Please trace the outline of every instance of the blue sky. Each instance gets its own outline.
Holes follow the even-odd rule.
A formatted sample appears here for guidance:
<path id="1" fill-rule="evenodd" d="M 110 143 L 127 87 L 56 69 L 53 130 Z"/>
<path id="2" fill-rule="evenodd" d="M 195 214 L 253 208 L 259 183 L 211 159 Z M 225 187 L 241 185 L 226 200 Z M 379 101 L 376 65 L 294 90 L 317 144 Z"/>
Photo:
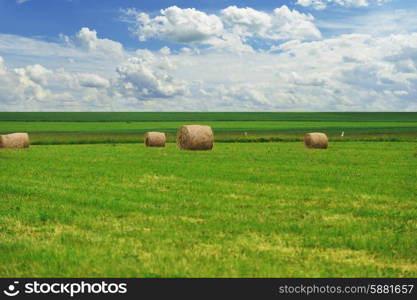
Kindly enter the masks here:
<path id="1" fill-rule="evenodd" d="M 213 1 L 55 0 L 0 0 L 0 110 L 9 111 L 93 110 L 108 111 L 169 111 L 176 110 L 199 111 L 417 111 L 417 2 L 400 0 L 337 0 Z"/>
<path id="2" fill-rule="evenodd" d="M 94 28 L 99 33 L 107 38 L 121 42 L 127 47 L 139 47 L 143 45 L 131 37 L 126 29 L 126 24 L 120 21 L 120 9 L 133 8 L 152 14 L 158 13 L 162 9 L 175 5 L 182 8 L 192 7 L 207 12 L 215 12 L 229 6 L 234 5 L 241 7 L 251 7 L 259 10 L 270 11 L 285 4 L 292 9 L 296 9 L 305 13 L 312 13 L 322 21 L 338 21 L 342 18 L 365 15 L 377 11 L 391 11 L 395 9 L 415 9 L 417 5 L 411 1 L 391 1 L 380 6 L 371 5 L 366 7 L 352 7 L 334 6 L 329 9 L 316 11 L 308 7 L 296 5 L 296 1 L 280 0 L 252 0 L 240 1 L 232 0 L 192 1 L 188 0 L 178 1 L 164 1 L 160 0 L 148 1 L 126 0 L 30 0 L 19 4 L 16 0 L 0 0 L 0 24 L 1 32 L 29 37 L 39 37 L 45 39 L 56 40 L 60 34 L 71 35 L 82 27 Z M 324 30 L 327 35 L 332 35 L 333 31 Z M 145 45 L 152 47 L 152 43 Z"/>

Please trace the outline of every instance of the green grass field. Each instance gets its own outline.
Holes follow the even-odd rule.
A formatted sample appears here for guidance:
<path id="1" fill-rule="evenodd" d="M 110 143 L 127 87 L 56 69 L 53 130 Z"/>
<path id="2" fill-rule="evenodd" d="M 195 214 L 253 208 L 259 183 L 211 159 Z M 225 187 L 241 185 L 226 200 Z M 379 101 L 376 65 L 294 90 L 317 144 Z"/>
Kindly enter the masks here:
<path id="1" fill-rule="evenodd" d="M 417 155 L 415 143 L 347 142 L 334 144 L 326 151 L 308 151 L 299 143 L 222 143 L 216 145 L 214 151 L 204 152 L 178 151 L 173 143 L 162 149 L 149 148 L 134 144 L 37 146 L 24 150 L 4 150 L 0 152 L 1 169 L 0 176 L 0 273 L 2 277 L 36 276 L 49 277 L 120 276 L 253 277 L 300 277 L 417 276 L 416 239 L 417 226 L 416 179 Z"/>
<path id="2" fill-rule="evenodd" d="M 0 133 L 26 131 L 30 133 L 32 147 L 22 150 L 0 149 L 0 277 L 417 277 L 417 113 L 0 113 Z M 216 143 L 213 151 L 178 151 L 174 143 L 176 129 L 183 123 L 209 124 L 214 128 Z M 304 132 L 323 131 L 331 137 L 329 150 L 306 150 L 301 142 Z M 143 144 L 143 132 L 159 129 L 168 133 L 167 148 L 146 148 Z"/>

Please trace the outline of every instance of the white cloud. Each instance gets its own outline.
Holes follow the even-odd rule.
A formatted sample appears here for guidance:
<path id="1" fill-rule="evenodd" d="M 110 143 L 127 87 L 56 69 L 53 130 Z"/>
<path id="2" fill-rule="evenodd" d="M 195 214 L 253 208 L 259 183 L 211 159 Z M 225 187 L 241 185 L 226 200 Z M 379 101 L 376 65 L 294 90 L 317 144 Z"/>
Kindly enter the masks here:
<path id="1" fill-rule="evenodd" d="M 29 1 L 30 0 L 16 0 L 16 3 L 21 4 Z"/>
<path id="2" fill-rule="evenodd" d="M 171 51 L 169 47 L 165 46 L 158 51 L 163 55 L 170 55 L 171 53 Z"/>
<path id="3" fill-rule="evenodd" d="M 281 47 L 276 54 L 258 53 L 247 53 L 240 57 L 222 54 L 206 54 L 202 56 L 189 56 L 175 59 L 188 62 L 187 69 L 178 73 L 177 77 L 184 78 L 194 86 L 195 98 L 201 99 L 197 104 L 201 109 L 212 110 L 343 110 L 413 110 L 416 106 L 411 95 L 416 95 L 416 73 L 404 73 L 396 68 L 397 57 L 391 59 L 396 52 L 403 56 L 403 49 L 416 49 L 417 45 L 409 45 L 416 38 L 412 35 L 401 35 L 382 38 L 375 38 L 369 35 L 344 35 L 336 38 L 313 42 L 289 42 Z M 409 65 L 413 54 L 407 50 L 404 57 Z M 201 83 L 193 82 L 197 77 Z"/>
<path id="4" fill-rule="evenodd" d="M 74 41 L 75 45 L 79 46 L 83 49 L 87 51 L 102 53 L 110 54 L 118 56 L 123 56 L 124 51 L 123 50 L 123 46 L 118 42 L 113 41 L 108 39 L 101 39 L 97 37 L 97 32 L 86 27 L 83 27 L 75 36 Z M 70 43 L 71 39 L 70 38 L 63 36 L 64 40 Z"/>
<path id="5" fill-rule="evenodd" d="M 48 78 L 52 73 L 51 71 L 39 65 L 30 65 L 23 68 L 19 68 L 11 69 L 5 64 L 4 59 L 0 56 L 0 74 L 2 75 L 0 81 L 0 96 L 2 100 L 2 104 L 6 106 L 11 105 L 15 107 L 20 105 L 27 106 L 33 103 L 38 103 L 40 102 L 45 104 L 49 99 L 58 100 L 68 95 L 64 93 L 55 93 L 44 86 L 48 83 Z"/>
<path id="6" fill-rule="evenodd" d="M 109 87 L 109 81 L 106 79 L 102 77 L 95 74 L 87 73 L 83 74 L 79 74 L 78 77 L 79 84 L 84 87 L 95 88 L 105 88 Z"/>
<path id="7" fill-rule="evenodd" d="M 229 6 L 221 11 L 222 16 L 224 21 L 227 23 L 235 26 L 235 31 L 240 35 L 251 35 L 255 33 L 261 36 L 267 36 L 267 32 L 272 26 L 272 17 L 268 14 L 264 12 L 258 11 L 249 7 L 245 8 L 239 8 L 235 6 Z"/>
<path id="8" fill-rule="evenodd" d="M 44 67 L 38 64 L 34 64 L 36 65 L 30 65 L 24 68 L 20 69 L 16 69 L 17 73 L 23 76 L 27 76 L 30 80 L 40 85 L 46 85 L 48 81 L 48 77 L 52 72 Z"/>
<path id="9" fill-rule="evenodd" d="M 187 91 L 186 83 L 174 79 L 170 73 L 174 67 L 167 56 L 158 56 L 147 50 L 137 51 L 135 56 L 130 58 L 117 68 L 118 77 L 114 80 L 113 85 L 115 92 L 134 99 L 142 101 L 158 98 L 169 98 L 180 95 L 184 95 Z"/>
<path id="10" fill-rule="evenodd" d="M 317 28 L 312 22 L 315 18 L 311 15 L 307 15 L 294 10 L 290 10 L 285 4 L 284 6 L 277 8 L 270 14 L 252 9 L 253 8 L 239 8 L 235 6 L 231 6 L 221 11 L 224 19 L 226 23 L 232 25 L 233 32 L 244 37 L 256 35 L 262 38 L 275 40 L 294 39 L 316 39 L 321 37 L 320 31 Z"/>
<path id="11" fill-rule="evenodd" d="M 131 24 L 131 29 L 141 42 L 153 38 L 177 43 L 208 46 L 212 49 L 239 52 L 252 52 L 253 48 L 246 40 L 252 38 L 258 38 L 270 40 L 305 39 L 316 39 L 321 37 L 320 32 L 313 23 L 314 17 L 308 14 L 303 14 L 284 5 L 269 13 L 260 11 L 250 8 L 239 8 L 235 6 L 230 6 L 220 11 L 220 15 L 210 14 L 191 8 L 183 9 L 174 6 L 161 10 L 159 15 L 152 17 L 148 14 L 131 9 L 124 10 L 125 20 Z"/>
<path id="12" fill-rule="evenodd" d="M 312 16 L 303 14 L 295 10 L 289 10 L 287 6 L 283 6 L 274 10 L 274 16 L 273 21 L 275 30 L 272 35 L 279 39 L 313 39 L 320 38 L 321 36 L 320 32 L 317 28 L 312 22 L 315 18 Z"/>
<path id="13" fill-rule="evenodd" d="M 93 72 L 101 76 L 108 77 L 115 75 L 115 68 L 126 59 L 127 52 L 123 49 L 115 52 L 109 49 L 98 47 L 94 50 L 89 51 L 81 47 L 81 44 L 75 42 L 75 36 L 71 37 L 67 37 L 61 36 L 61 41 L 57 42 L 48 42 L 37 39 L 18 36 L 14 35 L 0 34 L 0 55 L 7 59 L 7 63 L 15 68 L 23 68 L 29 65 L 41 65 L 49 69 L 65 69 L 66 72 L 75 73 L 89 73 Z"/>
<path id="14" fill-rule="evenodd" d="M 138 12 L 132 8 L 125 11 L 126 15 L 134 18 L 136 27 L 134 31 L 140 40 L 144 41 L 150 38 L 157 38 L 165 40 L 168 40 L 179 43 L 188 43 L 204 41 L 221 33 L 223 29 L 223 25 L 220 19 L 215 15 L 210 15 L 192 8 L 182 9 L 175 6 L 160 10 L 161 15 L 152 18 L 148 14 Z"/>
<path id="15" fill-rule="evenodd" d="M 206 51 L 202 52 L 191 50 L 173 53 L 166 50 L 154 52 L 143 50 L 124 54 L 127 58 L 105 77 L 96 73 L 93 66 L 88 72 L 69 72 L 62 69 L 51 69 L 35 64 L 13 69 L 7 67 L 3 59 L 0 60 L 0 85 L 1 109 L 8 110 L 27 108 L 81 110 L 220 110 L 224 111 L 243 110 L 249 111 L 300 110 L 322 111 L 345 110 L 400 110 L 411 111 L 416 109 L 417 83 L 417 33 L 376 37 L 366 34 L 350 34 L 312 42 L 292 41 L 276 46 L 272 52 L 246 52 L 239 55 L 229 52 Z"/>
<path id="16" fill-rule="evenodd" d="M 326 8 L 327 6 L 328 1 L 326 0 L 297 0 L 296 4 L 306 7 L 308 7 L 310 6 L 317 10 L 321 10 Z"/>
<path id="17" fill-rule="evenodd" d="M 67 72 L 63 69 L 58 69 L 52 70 L 38 64 L 25 66 L 21 68 L 12 68 L 7 66 L 3 58 L 0 56 L 0 108 L 5 111 L 9 110 L 13 111 L 38 110 L 52 111 L 63 110 L 76 110 L 103 109 L 103 105 L 111 107 L 111 103 L 108 93 L 109 81 L 96 74 L 88 73 L 75 73 Z"/>
<path id="18" fill-rule="evenodd" d="M 370 5 L 371 4 L 381 5 L 385 3 L 392 1 L 390 0 L 297 0 L 296 4 L 306 7 L 311 7 L 317 10 L 322 10 L 326 8 L 330 5 L 337 5 L 345 7 L 366 7 Z"/>

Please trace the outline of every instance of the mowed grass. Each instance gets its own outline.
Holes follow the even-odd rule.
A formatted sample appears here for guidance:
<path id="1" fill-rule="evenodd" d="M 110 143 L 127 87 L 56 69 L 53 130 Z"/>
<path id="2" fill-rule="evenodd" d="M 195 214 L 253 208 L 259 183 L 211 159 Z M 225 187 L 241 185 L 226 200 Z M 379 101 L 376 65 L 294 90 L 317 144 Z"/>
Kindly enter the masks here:
<path id="1" fill-rule="evenodd" d="M 25 150 L 0 150 L 0 277 L 11 277 L 222 277 L 417 277 L 417 173 L 417 151 L 415 142 L 394 143 L 348 142 L 330 144 L 329 150 L 306 150 L 301 143 L 217 143 L 213 151 L 202 152 L 178 151 L 173 143 L 164 148 L 148 148 L 135 144 L 35 146 Z"/>

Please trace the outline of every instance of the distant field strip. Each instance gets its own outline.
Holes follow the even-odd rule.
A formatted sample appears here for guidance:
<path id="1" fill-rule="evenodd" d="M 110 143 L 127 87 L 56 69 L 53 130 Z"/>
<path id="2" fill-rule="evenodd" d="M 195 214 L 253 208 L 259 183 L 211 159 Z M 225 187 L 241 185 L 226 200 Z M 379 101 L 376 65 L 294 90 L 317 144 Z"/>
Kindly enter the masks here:
<path id="1" fill-rule="evenodd" d="M 179 122 L 22 122 L 2 121 L 0 125 L 0 133 L 23 132 L 30 132 L 32 144 L 77 144 L 100 143 L 136 143 L 142 141 L 144 133 L 148 131 L 162 131 L 168 133 L 168 142 L 174 142 L 176 132 L 181 125 L 198 123 L 212 126 L 216 142 L 247 142 L 290 141 L 301 141 L 305 132 L 321 131 L 326 133 L 332 141 L 417 141 L 417 122 L 321 122 L 271 121 L 243 121 Z M 345 137 L 339 137 L 343 131 Z"/>
<path id="2" fill-rule="evenodd" d="M 417 122 L 315 122 L 275 121 L 237 121 L 233 122 L 227 121 L 214 121 L 208 122 L 203 121 L 199 122 L 188 122 L 191 124 L 199 124 L 210 125 L 215 131 L 222 132 L 266 131 L 289 132 L 303 132 L 307 130 L 327 130 L 331 132 L 339 132 L 344 131 L 350 133 L 407 132 L 417 131 Z M 35 132 L 122 132 L 141 133 L 153 130 L 160 130 L 168 132 L 175 132 L 185 122 L 9 122 L 4 121 L 0 123 L 0 132 L 3 133 L 20 131 Z"/>
<path id="3" fill-rule="evenodd" d="M 75 122 L 121 122 L 125 121 L 146 122 L 152 121 L 156 122 L 177 121 L 199 121 L 197 122 L 206 121 L 290 121 L 353 122 L 417 122 L 417 112 L 314 112 L 0 112 L 0 121 L 52 121 Z"/>
<path id="4" fill-rule="evenodd" d="M 175 142 L 175 133 L 182 124 L 201 124 L 210 125 L 214 130 L 216 142 L 258 142 L 301 141 L 305 132 L 319 131 L 326 133 L 332 141 L 417 141 L 417 113 L 14 113 L 0 112 L 0 133 L 23 132 L 29 132 L 31 136 L 31 141 L 33 145 L 64 144 L 130 143 L 142 142 L 144 133 L 148 131 L 162 131 L 168 133 L 168 142 Z M 344 137 L 340 136 L 344 131 Z"/>

